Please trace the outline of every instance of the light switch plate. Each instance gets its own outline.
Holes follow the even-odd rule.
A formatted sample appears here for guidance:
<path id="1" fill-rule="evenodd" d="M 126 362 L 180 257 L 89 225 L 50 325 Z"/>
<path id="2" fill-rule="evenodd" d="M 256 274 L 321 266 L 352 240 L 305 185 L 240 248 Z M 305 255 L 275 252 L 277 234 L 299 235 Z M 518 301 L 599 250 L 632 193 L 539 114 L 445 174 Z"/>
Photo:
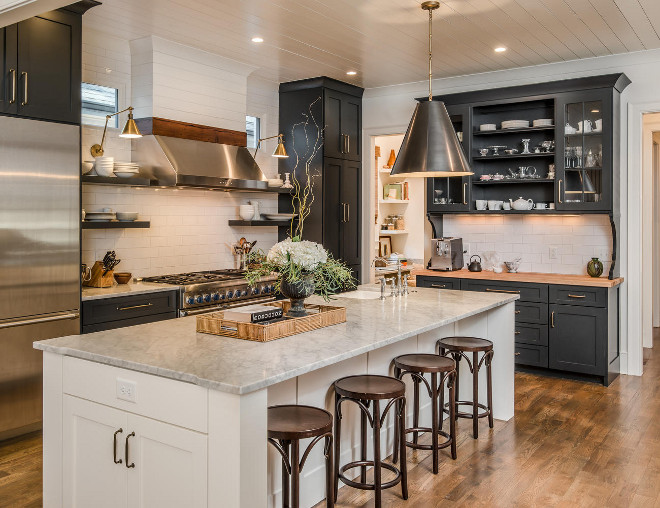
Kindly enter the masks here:
<path id="1" fill-rule="evenodd" d="M 116 383 L 116 394 L 117 398 L 123 400 L 135 403 L 137 400 L 137 384 L 133 381 L 128 380 L 120 378 L 117 378 Z"/>
<path id="2" fill-rule="evenodd" d="M 555 246 L 550 246 L 549 249 L 549 259 L 552 260 L 558 260 L 559 258 L 559 247 Z"/>

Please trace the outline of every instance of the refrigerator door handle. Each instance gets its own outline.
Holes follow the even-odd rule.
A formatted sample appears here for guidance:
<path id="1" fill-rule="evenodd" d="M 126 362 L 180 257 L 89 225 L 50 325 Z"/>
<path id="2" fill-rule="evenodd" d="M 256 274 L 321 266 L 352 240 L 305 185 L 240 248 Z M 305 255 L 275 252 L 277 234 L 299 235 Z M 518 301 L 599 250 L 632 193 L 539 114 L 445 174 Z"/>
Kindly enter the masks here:
<path id="1" fill-rule="evenodd" d="M 80 312 L 71 312 L 73 313 L 68 313 L 50 316 L 5 322 L 0 323 L 0 329 L 4 329 L 9 328 L 20 326 L 37 324 L 50 322 L 71 319 L 76 319 L 80 317 Z"/>

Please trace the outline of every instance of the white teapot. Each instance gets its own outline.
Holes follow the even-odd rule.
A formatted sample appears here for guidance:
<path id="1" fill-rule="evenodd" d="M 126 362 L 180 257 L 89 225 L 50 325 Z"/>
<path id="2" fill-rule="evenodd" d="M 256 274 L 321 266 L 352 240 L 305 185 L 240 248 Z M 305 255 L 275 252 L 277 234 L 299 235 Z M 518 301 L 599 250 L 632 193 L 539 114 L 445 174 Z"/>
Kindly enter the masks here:
<path id="1" fill-rule="evenodd" d="M 530 210 L 534 208 L 534 203 L 532 199 L 526 199 L 520 197 L 515 201 L 509 198 L 509 201 L 513 210 Z"/>

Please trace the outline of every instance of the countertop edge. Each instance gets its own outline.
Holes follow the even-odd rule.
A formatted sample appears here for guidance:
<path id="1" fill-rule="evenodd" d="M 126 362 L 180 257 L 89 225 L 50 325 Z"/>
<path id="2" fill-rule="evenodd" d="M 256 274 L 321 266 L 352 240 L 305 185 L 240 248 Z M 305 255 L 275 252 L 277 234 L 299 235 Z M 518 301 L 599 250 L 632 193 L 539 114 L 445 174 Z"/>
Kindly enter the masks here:
<path id="1" fill-rule="evenodd" d="M 99 288 L 83 287 L 81 293 L 81 301 L 83 302 L 128 296 L 134 296 L 160 292 L 179 290 L 180 286 L 168 284 L 156 284 L 155 282 L 153 287 L 142 287 L 136 288 L 135 284 L 119 285 L 115 285 L 109 288 Z M 92 291 L 97 292 L 100 294 L 85 295 L 86 290 L 88 292 Z"/>

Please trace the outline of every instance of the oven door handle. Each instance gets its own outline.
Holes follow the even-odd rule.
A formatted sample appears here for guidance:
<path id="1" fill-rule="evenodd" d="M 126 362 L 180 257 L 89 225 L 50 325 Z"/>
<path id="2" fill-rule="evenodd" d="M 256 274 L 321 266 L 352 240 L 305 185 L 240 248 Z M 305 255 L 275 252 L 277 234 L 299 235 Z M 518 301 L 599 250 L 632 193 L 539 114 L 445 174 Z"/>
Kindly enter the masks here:
<path id="1" fill-rule="evenodd" d="M 230 303 L 226 303 L 216 306 L 191 309 L 180 309 L 179 314 L 180 317 L 184 317 L 225 310 L 225 309 L 232 308 L 259 303 L 263 303 L 275 301 L 275 296 L 267 296 L 269 297 L 257 298 L 253 298 L 248 300 L 238 301 Z"/>

